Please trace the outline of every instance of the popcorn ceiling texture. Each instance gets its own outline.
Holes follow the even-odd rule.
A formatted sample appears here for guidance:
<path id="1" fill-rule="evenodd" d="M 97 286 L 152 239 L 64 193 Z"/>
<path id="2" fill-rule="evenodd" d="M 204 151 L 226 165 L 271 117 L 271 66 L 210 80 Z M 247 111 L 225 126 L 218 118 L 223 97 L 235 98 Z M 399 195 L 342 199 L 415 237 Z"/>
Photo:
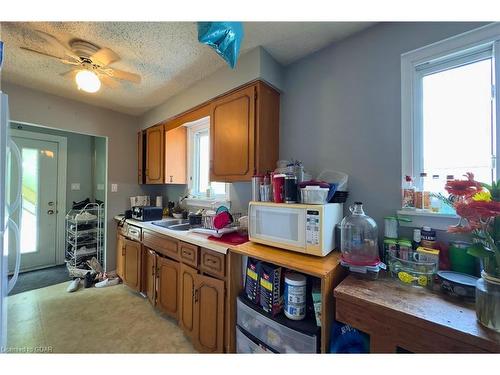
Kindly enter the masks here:
<path id="1" fill-rule="evenodd" d="M 5 58 L 1 79 L 34 89 L 133 115 L 140 115 L 226 65 L 212 50 L 197 41 L 197 31 L 195 22 L 1 22 L 0 27 L 0 39 L 5 42 Z M 321 23 L 317 22 L 244 22 L 245 34 L 241 54 L 261 45 L 281 64 L 287 65 L 329 44 L 372 25 L 372 23 L 340 22 Z M 24 46 L 64 57 L 61 47 L 48 45 L 33 29 L 45 31 L 66 42 L 73 38 L 80 38 L 102 47 L 112 48 L 122 59 L 109 66 L 140 74 L 143 81 L 139 84 L 121 81 L 116 89 L 104 87 L 96 94 L 89 94 L 77 90 L 75 82 L 59 75 L 72 67 L 56 60 L 23 50 L 17 47 Z"/>

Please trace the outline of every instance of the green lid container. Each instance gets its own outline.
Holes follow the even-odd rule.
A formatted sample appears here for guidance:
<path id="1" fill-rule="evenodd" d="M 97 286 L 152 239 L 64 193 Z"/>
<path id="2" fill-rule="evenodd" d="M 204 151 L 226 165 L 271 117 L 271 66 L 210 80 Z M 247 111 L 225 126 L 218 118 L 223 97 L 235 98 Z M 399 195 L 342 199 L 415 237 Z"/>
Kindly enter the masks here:
<path id="1" fill-rule="evenodd" d="M 476 258 L 466 253 L 471 244 L 467 242 L 459 241 L 450 243 L 449 251 L 449 257 L 452 271 L 463 273 L 476 276 Z"/>

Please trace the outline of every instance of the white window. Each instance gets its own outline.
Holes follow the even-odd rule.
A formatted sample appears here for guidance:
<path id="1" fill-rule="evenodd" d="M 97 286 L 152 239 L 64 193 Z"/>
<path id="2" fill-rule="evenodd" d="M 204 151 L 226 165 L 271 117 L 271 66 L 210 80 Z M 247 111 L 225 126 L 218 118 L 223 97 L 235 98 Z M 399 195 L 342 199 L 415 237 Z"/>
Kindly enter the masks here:
<path id="1" fill-rule="evenodd" d="M 188 128 L 188 173 L 190 193 L 195 199 L 221 201 L 225 201 L 229 200 L 229 188 L 228 184 L 219 182 L 209 182 L 209 175 L 210 145 L 210 119 L 207 117 L 186 125 Z"/>
<path id="2" fill-rule="evenodd" d="M 465 172 L 473 172 L 476 180 L 488 183 L 500 177 L 496 166 L 498 122 L 498 89 L 494 79 L 500 72 L 500 24 L 493 24 L 402 55 L 402 179 L 406 175 L 413 176 L 417 187 L 434 192 L 444 193 L 444 185 L 448 175 L 460 179 Z M 421 178 L 420 173 L 427 173 L 427 178 Z"/>

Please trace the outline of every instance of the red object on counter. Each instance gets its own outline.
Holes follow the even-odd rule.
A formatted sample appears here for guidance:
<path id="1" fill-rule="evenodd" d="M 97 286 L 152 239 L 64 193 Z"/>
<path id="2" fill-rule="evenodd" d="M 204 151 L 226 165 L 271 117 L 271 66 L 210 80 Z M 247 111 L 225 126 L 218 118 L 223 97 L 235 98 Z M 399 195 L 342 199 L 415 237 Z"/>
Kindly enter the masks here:
<path id="1" fill-rule="evenodd" d="M 273 179 L 272 183 L 273 187 L 273 201 L 276 203 L 283 203 L 284 201 L 284 191 L 285 175 L 283 174 L 275 174 L 277 175 L 273 175 Z"/>
<path id="2" fill-rule="evenodd" d="M 236 232 L 230 232 L 232 233 L 227 233 L 221 236 L 222 237 L 209 236 L 208 239 L 214 241 L 232 245 L 239 245 L 245 243 L 249 241 L 248 235 L 241 235 Z"/>
<path id="3" fill-rule="evenodd" d="M 438 242 L 435 246 L 435 248 L 439 250 L 439 270 L 451 270 L 451 264 L 449 258 L 449 249 L 448 245 L 442 242 Z"/>
<path id="4" fill-rule="evenodd" d="M 232 222 L 232 218 L 230 214 L 226 211 L 222 211 L 215 216 L 213 220 L 213 224 L 216 230 L 217 229 L 221 229 L 223 228 Z"/>

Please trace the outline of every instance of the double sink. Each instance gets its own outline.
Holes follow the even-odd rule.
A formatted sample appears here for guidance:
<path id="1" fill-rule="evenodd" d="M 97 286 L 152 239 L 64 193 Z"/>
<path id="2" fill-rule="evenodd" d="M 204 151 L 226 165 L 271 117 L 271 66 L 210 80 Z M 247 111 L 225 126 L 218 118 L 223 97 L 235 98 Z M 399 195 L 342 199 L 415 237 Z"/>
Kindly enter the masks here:
<path id="1" fill-rule="evenodd" d="M 152 222 L 152 224 L 161 227 L 172 230 L 181 231 L 188 231 L 191 227 L 191 226 L 188 219 L 166 219 L 164 220 Z"/>

